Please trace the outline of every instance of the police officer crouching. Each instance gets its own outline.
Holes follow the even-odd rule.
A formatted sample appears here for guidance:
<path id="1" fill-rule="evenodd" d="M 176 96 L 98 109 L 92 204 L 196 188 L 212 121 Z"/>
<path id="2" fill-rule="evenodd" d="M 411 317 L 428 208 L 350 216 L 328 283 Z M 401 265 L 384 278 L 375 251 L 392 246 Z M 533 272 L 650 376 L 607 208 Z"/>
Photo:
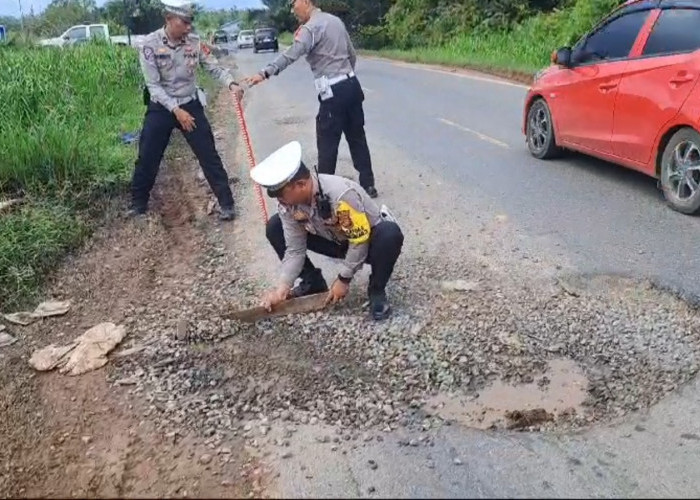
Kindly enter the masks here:
<path id="1" fill-rule="evenodd" d="M 255 182 L 266 188 L 269 196 L 278 199 L 278 213 L 269 220 L 266 230 L 267 238 L 282 262 L 278 286 L 264 295 L 262 303 L 268 310 L 285 299 L 329 291 L 326 303 L 333 303 L 343 299 L 356 272 L 366 263 L 372 268 L 368 289 L 371 310 L 374 320 L 382 320 L 390 315 L 391 309 L 387 300 L 385 289 L 401 251 L 404 237 L 400 228 L 394 221 L 385 219 L 376 204 L 359 184 L 343 177 L 329 174 L 312 174 L 302 161 L 302 151 L 299 142 L 293 141 L 280 148 L 252 169 L 250 175 Z M 341 270 L 329 290 L 321 271 L 313 265 L 307 255 L 308 250 L 337 259 L 343 259 Z M 302 280 L 297 287 L 291 288 L 298 277 Z"/>
<path id="2" fill-rule="evenodd" d="M 222 221 L 234 219 L 234 202 L 227 174 L 216 148 L 210 124 L 204 112 L 204 94 L 196 86 L 196 68 L 199 63 L 214 77 L 226 84 L 240 98 L 243 92 L 228 71 L 220 66 L 196 35 L 190 34 L 194 12 L 192 4 L 184 0 L 163 0 L 166 25 L 147 36 L 140 50 L 140 62 L 146 85 L 145 97 L 147 108 L 139 142 L 139 152 L 132 180 L 132 216 L 146 213 L 149 198 L 164 152 L 169 142 L 173 127 L 180 129 L 197 158 L 205 176 L 219 203 Z"/>

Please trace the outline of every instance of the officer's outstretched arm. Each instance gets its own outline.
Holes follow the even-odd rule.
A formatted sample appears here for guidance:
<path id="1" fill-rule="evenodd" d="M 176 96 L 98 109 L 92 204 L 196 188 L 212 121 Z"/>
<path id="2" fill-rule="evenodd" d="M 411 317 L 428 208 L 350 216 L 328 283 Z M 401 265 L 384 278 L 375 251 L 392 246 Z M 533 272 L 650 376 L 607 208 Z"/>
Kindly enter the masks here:
<path id="1" fill-rule="evenodd" d="M 369 250 L 369 245 L 371 234 L 371 226 L 367 215 L 364 210 L 362 199 L 358 193 L 353 190 L 348 190 L 341 198 L 336 209 L 336 215 L 338 218 L 338 222 L 348 238 L 349 246 L 340 274 L 345 278 L 351 279 L 357 271 L 361 269 L 367 257 Z"/>
<path id="2" fill-rule="evenodd" d="M 207 45 L 200 41 L 199 54 L 199 63 L 210 75 L 223 83 L 230 88 L 232 84 L 238 85 L 234 78 L 228 70 L 220 66 L 219 62 L 213 55 Z"/>
<path id="3" fill-rule="evenodd" d="M 312 30 L 307 25 L 303 25 L 295 32 L 294 40 L 291 46 L 285 51 L 279 55 L 260 72 L 263 77 L 267 78 L 271 75 L 277 75 L 287 67 L 304 55 L 309 53 L 315 44 L 315 36 Z"/>
<path id="4" fill-rule="evenodd" d="M 171 97 L 160 84 L 161 78 L 156 62 L 156 52 L 154 48 L 145 43 L 139 52 L 139 58 L 146 85 L 152 99 L 159 103 L 172 112 L 178 105 L 177 100 Z"/>
<path id="5" fill-rule="evenodd" d="M 294 282 L 301 272 L 305 261 L 307 250 L 307 233 L 305 229 L 297 223 L 289 213 L 280 211 L 279 215 L 282 222 L 284 237 L 286 245 L 286 251 L 281 266 L 281 271 L 280 282 L 290 288 L 293 286 Z"/>

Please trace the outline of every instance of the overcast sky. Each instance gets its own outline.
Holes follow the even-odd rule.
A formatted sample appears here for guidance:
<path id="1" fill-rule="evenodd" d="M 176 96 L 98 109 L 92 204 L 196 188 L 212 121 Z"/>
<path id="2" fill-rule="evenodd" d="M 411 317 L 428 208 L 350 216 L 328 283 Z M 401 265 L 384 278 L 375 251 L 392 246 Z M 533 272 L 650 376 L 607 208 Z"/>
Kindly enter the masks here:
<path id="1" fill-rule="evenodd" d="M 33 6 L 35 13 L 42 11 L 52 0 L 0 0 L 0 16 L 7 15 L 19 17 L 20 11 L 20 3 L 24 13 L 28 14 Z M 210 9 L 232 8 L 235 7 L 241 9 L 262 7 L 263 3 L 259 0 L 198 0 L 205 8 Z M 103 5 L 107 0 L 97 0 L 98 7 Z"/>

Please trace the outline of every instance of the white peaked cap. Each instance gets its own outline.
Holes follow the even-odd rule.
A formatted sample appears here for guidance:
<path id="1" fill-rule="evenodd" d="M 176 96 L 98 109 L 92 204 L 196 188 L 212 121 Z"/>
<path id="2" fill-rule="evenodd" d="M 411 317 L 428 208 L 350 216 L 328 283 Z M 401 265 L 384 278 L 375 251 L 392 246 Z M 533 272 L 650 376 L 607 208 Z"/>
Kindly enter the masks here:
<path id="1" fill-rule="evenodd" d="M 182 17 L 191 19 L 194 15 L 195 11 L 193 2 L 188 0 L 161 0 L 165 11 Z"/>
<path id="2" fill-rule="evenodd" d="M 251 169 L 250 175 L 254 182 L 266 188 L 270 191 L 276 191 L 280 189 L 292 179 L 299 169 L 302 163 L 302 151 L 301 144 L 297 141 L 292 141 L 281 147 Z"/>

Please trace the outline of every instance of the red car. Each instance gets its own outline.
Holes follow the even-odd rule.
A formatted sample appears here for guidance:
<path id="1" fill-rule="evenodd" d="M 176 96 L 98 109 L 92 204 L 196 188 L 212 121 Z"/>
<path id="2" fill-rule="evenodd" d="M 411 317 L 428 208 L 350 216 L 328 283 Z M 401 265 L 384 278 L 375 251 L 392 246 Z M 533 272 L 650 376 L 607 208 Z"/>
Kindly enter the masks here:
<path id="1" fill-rule="evenodd" d="M 667 201 L 676 210 L 690 215 L 700 210 L 700 0 L 631 0 L 615 10 L 572 47 L 561 48 L 552 54 L 552 65 L 538 73 L 527 95 L 524 109 L 523 129 L 531 155 L 540 159 L 554 158 L 565 148 L 600 158 L 644 173 L 657 179 Z"/>

